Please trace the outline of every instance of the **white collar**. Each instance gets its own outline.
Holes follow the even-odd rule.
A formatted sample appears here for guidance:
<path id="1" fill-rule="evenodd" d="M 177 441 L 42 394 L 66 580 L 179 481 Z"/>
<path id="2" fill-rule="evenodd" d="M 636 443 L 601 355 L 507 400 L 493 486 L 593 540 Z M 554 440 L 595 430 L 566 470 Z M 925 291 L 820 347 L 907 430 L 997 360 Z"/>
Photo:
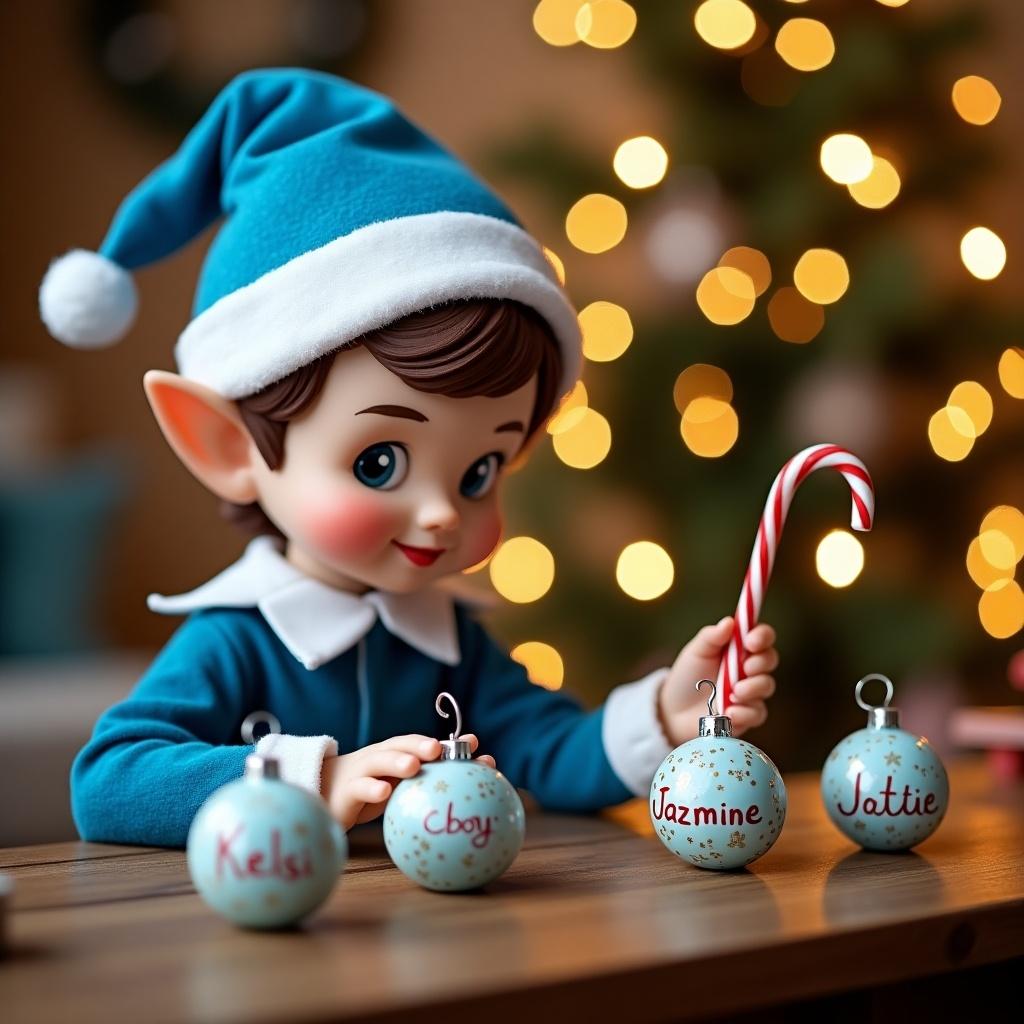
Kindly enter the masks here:
<path id="1" fill-rule="evenodd" d="M 212 607 L 257 607 L 281 642 L 309 671 L 317 668 L 354 646 L 372 628 L 378 616 L 388 631 L 433 659 L 452 666 L 460 661 L 453 597 L 441 589 L 429 588 L 405 595 L 374 590 L 361 595 L 338 590 L 305 575 L 287 561 L 274 538 L 263 536 L 251 541 L 239 561 L 191 592 L 173 596 L 150 594 L 146 602 L 151 610 L 165 614 L 181 614 Z"/>

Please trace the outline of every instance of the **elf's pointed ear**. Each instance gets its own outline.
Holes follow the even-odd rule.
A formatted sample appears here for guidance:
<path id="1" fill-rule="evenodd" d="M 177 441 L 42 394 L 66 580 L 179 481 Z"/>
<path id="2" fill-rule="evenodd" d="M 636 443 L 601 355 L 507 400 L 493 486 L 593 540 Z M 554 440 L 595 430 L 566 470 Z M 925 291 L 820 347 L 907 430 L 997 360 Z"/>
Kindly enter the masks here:
<path id="1" fill-rule="evenodd" d="M 238 504 L 249 504 L 259 499 L 253 471 L 253 460 L 258 454 L 235 404 L 206 387 L 169 372 L 154 370 L 146 373 L 143 380 L 147 398 L 165 438 L 189 471 L 214 494 L 223 499 Z"/>

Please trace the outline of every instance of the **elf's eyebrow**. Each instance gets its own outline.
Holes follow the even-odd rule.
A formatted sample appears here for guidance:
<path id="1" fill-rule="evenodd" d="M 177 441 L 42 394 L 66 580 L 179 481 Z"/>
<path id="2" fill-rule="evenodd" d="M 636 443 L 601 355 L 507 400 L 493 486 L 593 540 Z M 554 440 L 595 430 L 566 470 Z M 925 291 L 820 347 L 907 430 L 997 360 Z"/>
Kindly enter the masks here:
<path id="1" fill-rule="evenodd" d="M 356 415 L 371 413 L 413 420 L 417 422 L 428 422 L 428 418 L 423 414 L 418 411 L 408 407 L 397 405 L 377 405 L 358 411 Z"/>
<path id="2" fill-rule="evenodd" d="M 510 421 L 505 423 L 504 423 L 495 428 L 495 432 L 525 432 L 523 423 L 520 421 Z"/>

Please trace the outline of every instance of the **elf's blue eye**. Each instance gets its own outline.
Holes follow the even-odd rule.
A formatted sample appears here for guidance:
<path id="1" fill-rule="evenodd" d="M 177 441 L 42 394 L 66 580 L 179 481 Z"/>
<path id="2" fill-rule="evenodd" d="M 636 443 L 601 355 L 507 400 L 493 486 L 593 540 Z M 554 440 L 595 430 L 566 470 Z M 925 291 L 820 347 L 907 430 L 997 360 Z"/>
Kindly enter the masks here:
<path id="1" fill-rule="evenodd" d="M 476 461 L 465 473 L 460 484 L 460 493 L 466 497 L 476 499 L 483 498 L 492 488 L 504 459 L 500 453 L 489 453 Z"/>
<path id="2" fill-rule="evenodd" d="M 367 487 L 384 490 L 394 489 L 405 479 L 408 469 L 408 455 L 403 445 L 395 443 L 378 443 L 369 447 L 359 454 L 353 463 L 353 472 L 356 478 Z"/>

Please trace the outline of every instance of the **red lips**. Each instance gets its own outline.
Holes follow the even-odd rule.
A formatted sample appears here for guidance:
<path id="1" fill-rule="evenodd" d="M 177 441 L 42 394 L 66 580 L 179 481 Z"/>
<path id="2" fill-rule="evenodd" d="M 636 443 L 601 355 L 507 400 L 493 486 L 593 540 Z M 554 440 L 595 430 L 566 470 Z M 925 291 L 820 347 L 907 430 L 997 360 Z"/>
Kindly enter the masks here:
<path id="1" fill-rule="evenodd" d="M 443 555 L 445 549 L 440 549 L 416 547 L 403 544 L 396 540 L 392 542 L 406 555 L 406 557 L 414 564 L 421 567 L 426 567 L 432 565 L 442 553 Z"/>

